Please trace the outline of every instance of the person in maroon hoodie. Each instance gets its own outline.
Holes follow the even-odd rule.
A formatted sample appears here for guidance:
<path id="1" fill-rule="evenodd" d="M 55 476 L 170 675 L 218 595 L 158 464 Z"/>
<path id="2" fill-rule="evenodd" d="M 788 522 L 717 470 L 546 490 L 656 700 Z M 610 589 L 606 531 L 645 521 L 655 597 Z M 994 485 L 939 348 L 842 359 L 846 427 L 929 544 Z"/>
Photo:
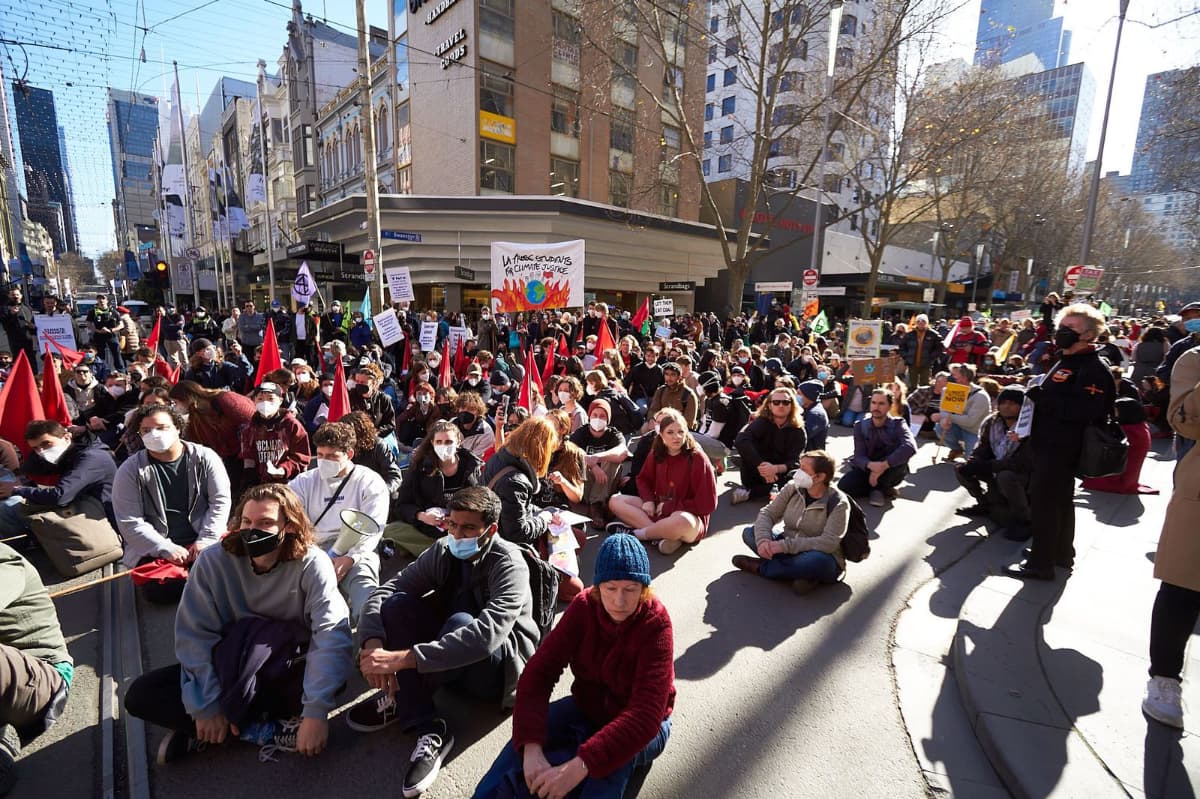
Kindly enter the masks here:
<path id="1" fill-rule="evenodd" d="M 618 520 L 605 527 L 609 533 L 630 533 L 641 541 L 656 541 L 660 553 L 667 555 L 676 553 L 684 543 L 693 544 L 705 536 L 710 516 L 716 506 L 716 480 L 710 460 L 697 445 L 682 414 L 672 408 L 663 408 L 656 417 L 658 430 L 651 452 L 636 477 L 638 496 L 615 494 L 610 498 L 609 509 Z"/>
<path id="2" fill-rule="evenodd" d="M 597 555 L 592 586 L 576 597 L 526 665 L 517 687 L 511 746 L 506 746 L 476 788 L 474 798 L 505 797 L 564 797 L 582 787 L 583 796 L 621 798 L 634 770 L 651 762 L 663 752 L 671 731 L 671 717 L 675 699 L 672 624 L 665 606 L 651 593 L 649 561 L 643 544 L 632 536 L 618 533 L 608 536 Z M 574 679 L 570 696 L 551 703 L 549 699 L 564 669 L 569 666 Z"/>
<path id="3" fill-rule="evenodd" d="M 264 483 L 286 483 L 309 467 L 311 457 L 308 436 L 303 424 L 288 410 L 282 408 L 284 389 L 275 383 L 263 382 L 252 393 L 256 411 L 248 423 L 239 430 L 239 453 L 245 468 L 243 485 L 248 486 Z"/>

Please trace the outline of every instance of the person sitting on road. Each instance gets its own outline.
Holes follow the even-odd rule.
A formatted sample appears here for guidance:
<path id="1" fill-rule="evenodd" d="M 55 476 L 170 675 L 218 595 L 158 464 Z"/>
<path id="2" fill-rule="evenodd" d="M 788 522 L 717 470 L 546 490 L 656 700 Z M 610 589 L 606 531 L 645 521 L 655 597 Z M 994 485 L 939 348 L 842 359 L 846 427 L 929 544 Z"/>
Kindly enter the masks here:
<path id="1" fill-rule="evenodd" d="M 965 463 L 955 465 L 955 473 L 958 481 L 976 501 L 975 505 L 958 510 L 964 516 L 991 516 L 1002 526 L 1005 537 L 1014 540 L 1025 540 L 1030 536 L 1029 477 L 1032 469 L 1031 450 L 1026 440 L 1020 438 L 1015 429 L 1024 399 L 1024 388 L 1010 385 L 1000 391 L 996 412 L 988 416 L 981 426 L 978 443 Z"/>
<path id="2" fill-rule="evenodd" d="M 187 426 L 183 434 L 185 439 L 209 447 L 221 457 L 231 481 L 241 472 L 238 436 L 239 430 L 250 421 L 255 412 L 254 402 L 244 395 L 231 390 L 205 388 L 190 380 L 182 380 L 170 389 L 169 395 L 187 414 Z"/>
<path id="3" fill-rule="evenodd" d="M 248 485 L 271 482 L 285 483 L 307 469 L 311 458 L 308 434 L 292 412 L 283 408 L 284 389 L 275 383 L 265 382 L 256 388 L 252 395 L 256 411 L 250 422 L 239 431 L 239 446 L 244 468 L 244 479 Z"/>
<path id="4" fill-rule="evenodd" d="M 482 367 L 477 363 L 471 363 L 466 372 L 465 378 L 457 384 L 456 388 L 460 396 L 465 393 L 475 393 L 480 397 L 485 406 L 491 397 L 491 385 L 483 376 Z"/>
<path id="5" fill-rule="evenodd" d="M 538 645 L 540 634 L 534 618 L 529 570 L 521 550 L 500 535 L 501 500 L 483 485 L 460 489 L 449 501 L 449 515 L 445 522 L 447 533 L 372 595 L 360 619 L 358 667 L 377 694 L 355 705 L 347 714 L 347 726 L 359 732 L 375 732 L 397 722 L 404 731 L 415 731 L 418 739 L 400 786 L 404 797 L 416 797 L 434 783 L 444 759 L 456 743 L 444 720 L 438 717 L 433 699 L 438 688 L 453 686 L 480 700 L 498 700 L 505 708 L 513 705 L 520 674 Z"/>
<path id="6" fill-rule="evenodd" d="M 381 538 L 381 532 L 387 521 L 389 494 L 384 479 L 371 469 L 358 467 L 353 461 L 356 440 L 353 428 L 341 422 L 332 422 L 319 427 L 312 440 L 316 451 L 316 466 L 292 479 L 288 485 L 300 499 L 307 515 L 311 519 L 315 542 L 331 559 L 339 586 L 349 603 L 352 623 L 356 621 L 364 604 L 378 584 L 380 563 L 376 550 Z M 342 511 L 359 511 L 379 525 L 375 533 L 360 535 L 350 546 L 336 547 L 343 530 Z"/>
<path id="7" fill-rule="evenodd" d="M 108 448 L 85 430 L 73 434 L 55 420 L 33 420 L 26 425 L 25 436 L 30 454 L 21 465 L 20 472 L 23 482 L 0 482 L 0 499 L 16 496 L 31 506 L 67 508 L 81 496 L 88 495 L 103 505 L 107 516 L 116 528 L 112 505 L 112 486 L 117 467 Z M 28 520 L 18 511 L 7 513 L 7 506 L 0 506 L 0 518 L 5 522 L 4 533 L 11 534 L 28 527 Z"/>
<path id="8" fill-rule="evenodd" d="M 212 341 L 199 337 L 190 343 L 191 355 L 187 367 L 183 371 L 183 379 L 192 381 L 207 389 L 243 391 L 245 375 L 241 367 L 220 358 L 217 348 Z"/>
<path id="9" fill-rule="evenodd" d="M 871 505 L 882 508 L 887 498 L 896 498 L 896 488 L 908 474 L 908 463 L 916 451 L 916 442 L 909 427 L 902 418 L 890 415 L 893 398 L 890 392 L 884 389 L 875 389 L 870 398 L 870 415 L 854 425 L 854 454 L 849 463 L 849 468 L 839 481 L 838 489 L 854 498 L 868 496 Z"/>
<path id="10" fill-rule="evenodd" d="M 780 488 L 786 483 L 788 473 L 798 468 L 801 454 L 805 451 L 807 439 L 801 409 L 792 388 L 782 387 L 771 391 L 765 399 L 753 419 L 737 436 L 735 445 L 742 459 L 741 470 L 741 487 L 735 488 L 731 498 L 732 504 L 739 504 L 748 500 L 766 498 L 773 488 Z"/>
<path id="11" fill-rule="evenodd" d="M 557 408 L 546 413 L 546 418 L 558 429 L 559 445 L 552 455 L 546 479 L 541 482 L 541 489 L 533 501 L 541 508 L 559 508 L 580 507 L 584 493 L 585 453 L 570 440 L 571 418 L 565 409 Z"/>
<path id="12" fill-rule="evenodd" d="M 587 504 L 594 526 L 601 527 L 606 519 L 606 509 L 609 498 L 617 489 L 616 481 L 622 464 L 629 456 L 625 436 L 610 423 L 612 410 L 608 399 L 596 398 L 590 404 L 588 414 L 588 426 L 577 429 L 571 436 L 571 441 L 585 453 L 585 464 L 586 468 L 583 501 Z"/>
<path id="13" fill-rule="evenodd" d="M 608 525 L 608 532 L 630 533 L 641 541 L 657 541 L 658 550 L 665 555 L 675 554 L 684 543 L 695 544 L 706 534 L 710 517 L 716 506 L 716 480 L 710 461 L 699 449 L 686 426 L 684 416 L 674 409 L 664 408 L 655 417 L 655 423 L 659 428 L 650 454 L 636 476 L 637 496 L 616 494 L 609 501 L 609 509 L 618 520 Z"/>
<path id="14" fill-rule="evenodd" d="M 735 555 L 731 561 L 735 567 L 768 579 L 789 581 L 795 593 L 805 594 L 822 584 L 833 584 L 845 570 L 845 561 L 841 549 L 841 541 L 847 529 L 849 518 L 849 502 L 831 483 L 836 471 L 836 461 L 822 449 L 805 452 L 794 476 L 771 503 L 761 509 L 754 525 L 744 528 L 743 541 L 758 557 Z M 783 531 L 775 534 L 774 527 L 782 521 Z"/>
<path id="15" fill-rule="evenodd" d="M 414 452 L 401 484 L 397 502 L 397 519 L 385 528 L 383 536 L 414 557 L 418 556 L 444 534 L 443 526 L 450 497 L 461 488 L 478 484 L 482 462 L 475 454 L 461 446 L 462 433 L 453 421 L 437 420 L 426 437 Z"/>
<path id="16" fill-rule="evenodd" d="M 264 484 L 247 489 L 230 519 L 229 530 L 218 546 L 210 547 L 197 558 L 181 598 L 175 624 L 175 663 L 143 674 L 131 683 L 124 699 L 127 713 L 169 730 L 156 751 L 160 766 L 231 737 L 262 745 L 265 758 L 280 750 L 314 756 L 324 750 L 328 737 L 328 716 L 339 705 L 336 696 L 349 677 L 353 647 L 347 606 L 339 591 L 330 558 L 316 546 L 311 525 L 298 498 L 286 485 Z M 255 673 L 242 666 L 253 655 L 266 655 L 266 663 Z"/>
<path id="17" fill-rule="evenodd" d="M 944 461 L 953 461 L 964 455 L 970 456 L 979 439 L 979 432 L 984 420 L 991 411 L 991 399 L 982 386 L 974 382 L 975 369 L 971 364 L 954 364 L 950 370 L 952 383 L 969 387 L 969 392 L 963 411 L 959 413 L 951 413 L 940 411 L 932 416 L 932 420 L 940 428 L 942 444 L 951 448 Z"/>
<path id="18" fill-rule="evenodd" d="M 389 499 L 393 504 L 398 498 L 399 490 L 403 480 L 403 472 L 394 452 L 379 436 L 373 422 L 367 413 L 362 411 L 354 411 L 340 418 L 339 422 L 349 425 L 353 429 L 355 436 L 353 463 L 371 469 L 383 479 L 388 489 Z"/>
<path id="19" fill-rule="evenodd" d="M 184 568 L 191 566 L 201 551 L 219 541 L 225 531 L 230 509 L 230 484 L 223 462 L 214 451 L 202 445 L 181 440 L 180 433 L 184 423 L 180 412 L 166 405 L 148 405 L 138 409 L 129 423 L 140 435 L 144 448 L 131 456 L 117 469 L 112 486 L 113 509 L 124 544 L 123 562 L 130 568 L 159 558 Z M 146 600 L 168 605 L 178 600 L 186 580 L 178 577 L 161 584 L 150 582 L 143 587 Z"/>
<path id="20" fill-rule="evenodd" d="M 462 434 L 462 446 L 482 460 L 487 452 L 495 447 L 496 439 L 495 432 L 487 417 L 487 407 L 482 397 L 474 391 L 467 391 L 457 395 L 454 405 L 456 413 L 455 420 Z"/>
<path id="21" fill-rule="evenodd" d="M 395 426 L 395 408 L 390 397 L 381 388 L 384 382 L 384 373 L 377 364 L 369 363 L 355 370 L 352 377 L 353 384 L 348 386 L 351 410 L 366 411 L 375 423 L 380 438 L 394 438 Z"/>
<path id="22" fill-rule="evenodd" d="M 74 423 L 85 427 L 110 448 L 115 447 L 119 442 L 126 414 L 137 405 L 138 395 L 136 384 L 132 386 L 128 375 L 114 370 L 107 375 L 103 386 L 93 388 L 94 400 L 91 411 L 79 414 Z"/>
<path id="23" fill-rule="evenodd" d="M 547 477 L 552 457 L 559 445 L 557 427 L 544 417 L 529 417 L 507 436 L 504 446 L 486 463 L 479 482 L 489 487 L 500 499 L 502 507 L 499 523 L 499 532 L 502 538 L 517 544 L 537 544 L 548 530 L 548 515 L 540 513 L 532 499 L 540 492 L 540 481 Z"/>
<path id="24" fill-rule="evenodd" d="M 408 404 L 396 420 L 397 441 L 401 452 L 410 452 L 417 443 L 426 436 L 430 427 L 438 418 L 438 409 L 434 402 L 435 389 L 429 383 L 422 381 L 414 381 L 411 385 L 411 391 Z"/>
<path id="25" fill-rule="evenodd" d="M 803 382 L 798 386 L 797 395 L 803 414 L 807 448 L 811 450 L 824 450 L 828 434 L 829 418 L 823 405 L 820 400 L 821 395 L 824 391 L 824 385 L 818 380 L 808 380 Z"/>
<path id="26" fill-rule="evenodd" d="M 725 459 L 729 456 L 741 424 L 744 423 L 744 401 L 740 400 L 738 406 L 734 407 L 732 399 L 721 391 L 721 377 L 714 371 L 704 371 L 697 376 L 699 400 L 701 406 L 696 429 L 693 433 L 693 438 L 713 463 L 718 473 L 723 472 Z M 657 421 L 657 417 L 651 414 L 650 421 Z"/>
<path id="27" fill-rule="evenodd" d="M 687 430 L 694 429 L 698 412 L 699 402 L 695 393 L 682 381 L 682 370 L 677 363 L 669 361 L 663 365 L 664 384 L 655 391 L 649 407 L 648 416 L 653 417 L 659 409 L 672 408 L 680 412 L 684 419 Z M 647 432 L 654 426 L 652 422 L 645 424 L 642 432 Z"/>
<path id="28" fill-rule="evenodd" d="M 642 544 L 626 534 L 607 537 L 598 554 L 594 571 L 594 586 L 577 597 L 529 661 L 519 682 L 513 717 L 513 735 L 475 789 L 475 799 L 511 796 L 513 786 L 537 796 L 622 796 L 634 770 L 647 765 L 662 753 L 670 736 L 672 712 L 675 700 L 672 623 L 666 608 L 652 593 L 649 561 Z M 551 702 L 551 696 L 563 670 L 569 667 L 574 678 L 570 696 Z"/>
<path id="29" fill-rule="evenodd" d="M 570 419 L 570 434 L 587 424 L 587 412 L 582 408 L 583 389 L 578 379 L 571 376 L 563 376 L 557 383 L 556 399 L 560 408 L 567 413 Z"/>
<path id="30" fill-rule="evenodd" d="M 67 648 L 53 601 L 36 569 L 19 553 L 6 544 L 0 543 L 0 693 L 0 797 L 9 794 L 17 782 L 16 759 L 20 752 L 22 738 L 29 739 L 53 726 L 63 712 L 74 676 L 73 660 Z"/>

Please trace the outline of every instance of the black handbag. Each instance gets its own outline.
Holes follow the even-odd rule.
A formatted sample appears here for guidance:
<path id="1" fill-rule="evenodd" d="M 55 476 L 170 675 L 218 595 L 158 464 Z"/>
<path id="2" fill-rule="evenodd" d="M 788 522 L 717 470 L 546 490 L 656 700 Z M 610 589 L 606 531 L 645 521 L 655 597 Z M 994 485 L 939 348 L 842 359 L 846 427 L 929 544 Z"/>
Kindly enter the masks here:
<path id="1" fill-rule="evenodd" d="M 1109 417 L 1104 423 L 1087 426 L 1084 431 L 1082 451 L 1075 473 L 1077 478 L 1100 478 L 1122 474 L 1126 466 L 1129 448 L 1129 442 L 1119 424 Z"/>

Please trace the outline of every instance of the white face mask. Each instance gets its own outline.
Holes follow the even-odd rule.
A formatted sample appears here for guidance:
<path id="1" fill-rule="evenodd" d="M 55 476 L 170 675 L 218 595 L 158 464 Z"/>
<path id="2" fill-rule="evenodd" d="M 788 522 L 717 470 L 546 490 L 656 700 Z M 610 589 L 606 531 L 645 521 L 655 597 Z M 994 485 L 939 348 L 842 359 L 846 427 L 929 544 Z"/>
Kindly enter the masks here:
<path id="1" fill-rule="evenodd" d="M 333 386 L 330 385 L 321 387 L 322 394 L 327 398 L 331 398 L 333 391 Z"/>
<path id="2" fill-rule="evenodd" d="M 295 375 L 298 384 L 303 385 L 307 384 L 311 380 L 311 376 L 306 372 L 300 372 Z"/>
<path id="3" fill-rule="evenodd" d="M 745 377 L 738 375 L 731 377 L 731 382 L 735 385 L 741 385 L 745 382 Z"/>
<path id="4" fill-rule="evenodd" d="M 126 388 L 124 386 L 116 385 L 107 386 L 107 390 L 113 398 L 117 398 L 122 396 L 126 392 Z"/>
<path id="5" fill-rule="evenodd" d="M 591 342 L 587 342 L 585 345 L 585 349 L 589 352 L 594 351 L 595 347 L 595 343 Z"/>
<path id="6" fill-rule="evenodd" d="M 429 395 L 425 394 L 419 394 L 416 398 L 418 403 L 421 405 L 426 405 L 430 403 L 432 399 Z"/>
<path id="7" fill-rule="evenodd" d="M 345 466 L 345 461 L 339 460 L 318 459 L 317 464 L 318 470 L 322 478 L 328 480 L 335 479 Z"/>
<path id="8" fill-rule="evenodd" d="M 797 489 L 807 489 L 812 487 L 814 483 L 812 476 L 803 470 L 797 470 L 792 481 Z"/>
<path id="9" fill-rule="evenodd" d="M 66 439 L 63 443 L 46 448 L 39 453 L 41 458 L 51 465 L 56 464 L 70 447 L 70 441 Z"/>
<path id="10" fill-rule="evenodd" d="M 431 368 L 437 368 L 440 364 L 440 359 L 435 359 L 431 358 L 428 362 Z"/>
<path id="11" fill-rule="evenodd" d="M 433 448 L 436 455 L 441 461 L 449 461 L 454 455 L 457 449 L 456 445 L 452 444 L 444 444 L 440 445 L 434 445 Z"/>
<path id="12" fill-rule="evenodd" d="M 257 412 L 264 417 L 268 418 L 274 416 L 279 409 L 281 404 L 279 400 L 256 401 L 255 405 Z"/>
<path id="13" fill-rule="evenodd" d="M 476 386 L 480 382 L 478 377 L 468 377 L 466 381 L 470 386 Z"/>
<path id="14" fill-rule="evenodd" d="M 603 418 L 589 418 L 589 425 L 591 429 L 597 432 L 602 432 L 608 427 L 608 421 Z"/>
<path id="15" fill-rule="evenodd" d="M 557 394 L 560 404 L 565 405 L 572 399 L 571 393 L 566 391 L 559 391 Z"/>
<path id="16" fill-rule="evenodd" d="M 142 441 L 147 450 L 157 453 L 165 452 L 175 445 L 178 440 L 178 435 L 175 431 L 161 430 L 153 430 L 142 435 Z"/>

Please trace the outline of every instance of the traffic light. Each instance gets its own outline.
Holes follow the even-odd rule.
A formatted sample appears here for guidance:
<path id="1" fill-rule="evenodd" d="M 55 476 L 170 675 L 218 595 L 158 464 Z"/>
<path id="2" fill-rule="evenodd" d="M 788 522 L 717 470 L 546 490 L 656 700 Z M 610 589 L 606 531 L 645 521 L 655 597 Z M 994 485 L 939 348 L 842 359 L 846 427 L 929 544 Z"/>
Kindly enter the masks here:
<path id="1" fill-rule="evenodd" d="M 152 282 L 155 287 L 166 289 L 170 287 L 170 275 L 169 266 L 165 260 L 159 259 L 154 263 L 152 273 Z"/>

